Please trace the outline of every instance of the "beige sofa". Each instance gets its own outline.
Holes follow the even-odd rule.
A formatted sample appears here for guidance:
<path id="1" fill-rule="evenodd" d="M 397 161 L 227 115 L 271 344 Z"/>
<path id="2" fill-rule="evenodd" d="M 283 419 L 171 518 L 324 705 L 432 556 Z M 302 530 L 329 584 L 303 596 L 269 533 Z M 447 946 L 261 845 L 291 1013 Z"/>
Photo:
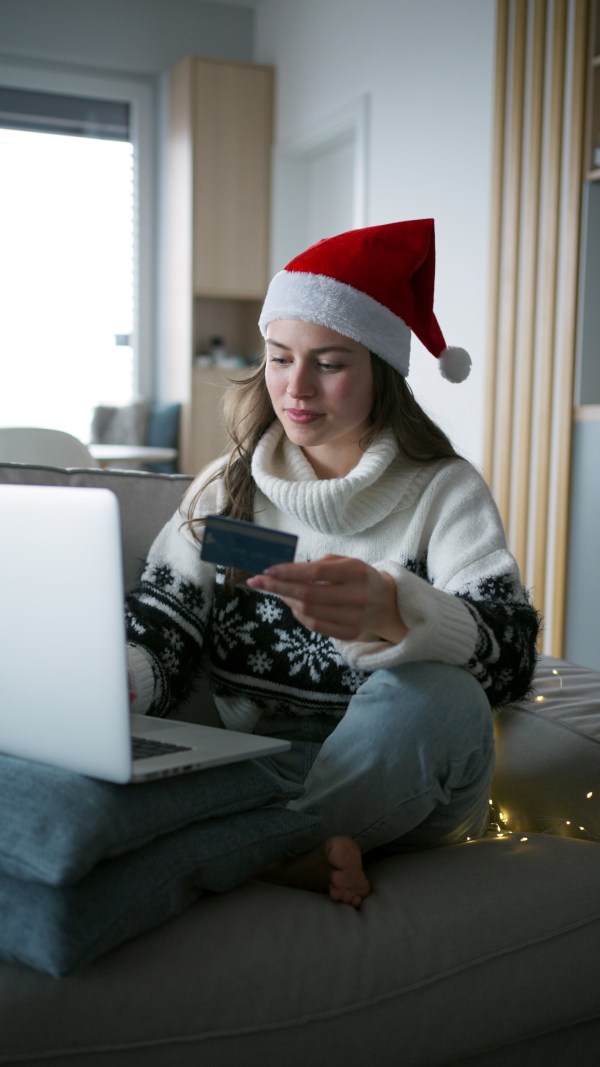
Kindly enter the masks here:
<path id="1" fill-rule="evenodd" d="M 313 893 L 253 881 L 225 894 L 205 897 L 174 919 L 106 954 L 83 971 L 58 980 L 20 965 L 0 964 L 0 1064 L 63 1065 L 70 1067 L 359 1067 L 434 1067 L 518 1067 L 522 1065 L 595 1067 L 600 1061 L 600 837 L 600 675 L 557 661 L 543 660 L 537 679 L 544 700 L 508 710 L 497 719 L 498 757 L 493 792 L 495 810 L 502 810 L 509 831 L 464 845 L 378 860 L 368 865 L 374 891 L 359 913 Z M 0 482 L 109 486 L 120 498 L 126 584 L 133 585 L 151 540 L 177 504 L 189 480 L 182 476 L 0 464 Z M 203 688 L 178 716 L 217 721 Z"/>

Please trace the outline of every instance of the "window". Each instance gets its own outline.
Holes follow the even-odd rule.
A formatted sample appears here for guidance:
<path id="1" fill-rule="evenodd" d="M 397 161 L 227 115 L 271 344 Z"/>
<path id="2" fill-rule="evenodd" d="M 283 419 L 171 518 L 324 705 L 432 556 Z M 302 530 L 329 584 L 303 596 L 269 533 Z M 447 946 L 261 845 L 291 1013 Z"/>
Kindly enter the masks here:
<path id="1" fill-rule="evenodd" d="M 87 441 L 93 407 L 99 403 L 125 404 L 140 392 L 150 395 L 148 329 L 151 274 L 139 277 L 140 245 L 150 234 L 142 234 L 139 136 L 139 102 L 128 92 L 119 100 L 119 85 L 111 84 L 110 95 L 79 95 L 12 86 L 0 89 L 0 228 L 3 252 L 0 264 L 0 425 L 43 425 L 63 429 Z M 146 359 L 141 358 L 145 333 Z"/>

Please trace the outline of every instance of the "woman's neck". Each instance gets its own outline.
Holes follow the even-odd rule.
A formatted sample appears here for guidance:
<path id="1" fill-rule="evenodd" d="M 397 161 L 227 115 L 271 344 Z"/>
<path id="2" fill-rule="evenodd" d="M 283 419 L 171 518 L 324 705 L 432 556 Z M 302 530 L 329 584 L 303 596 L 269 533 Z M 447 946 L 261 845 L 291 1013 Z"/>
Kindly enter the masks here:
<path id="1" fill-rule="evenodd" d="M 340 478 L 344 477 L 357 466 L 364 453 L 357 443 L 343 450 L 338 447 L 328 449 L 326 445 L 310 448 L 302 447 L 302 451 L 318 478 L 323 480 Z"/>

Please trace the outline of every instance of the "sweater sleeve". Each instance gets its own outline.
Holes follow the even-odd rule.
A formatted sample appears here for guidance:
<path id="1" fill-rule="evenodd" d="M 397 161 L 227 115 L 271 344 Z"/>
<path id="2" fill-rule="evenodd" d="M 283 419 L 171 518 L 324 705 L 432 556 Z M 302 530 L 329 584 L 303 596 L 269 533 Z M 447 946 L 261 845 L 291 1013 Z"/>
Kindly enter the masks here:
<path id="1" fill-rule="evenodd" d="M 493 706 L 521 699 L 529 690 L 535 665 L 539 619 L 520 580 L 517 564 L 507 548 L 503 527 L 493 498 L 481 476 L 463 460 L 448 467 L 422 502 L 420 519 L 421 539 L 414 553 L 399 560 L 383 560 L 374 566 L 391 574 L 396 580 L 398 611 L 409 632 L 402 642 L 394 646 L 368 633 L 355 642 L 337 642 L 340 652 L 353 667 L 370 671 L 416 660 L 430 660 L 463 666 L 479 680 Z"/>
<path id="2" fill-rule="evenodd" d="M 139 586 L 126 597 L 126 615 L 127 653 L 130 689 L 136 694 L 131 711 L 141 714 L 164 715 L 183 699 L 191 688 L 198 669 L 213 596 L 215 567 L 200 560 L 200 547 L 187 526 L 183 525 L 186 512 L 185 502 L 162 529 L 152 545 L 143 569 Z"/>

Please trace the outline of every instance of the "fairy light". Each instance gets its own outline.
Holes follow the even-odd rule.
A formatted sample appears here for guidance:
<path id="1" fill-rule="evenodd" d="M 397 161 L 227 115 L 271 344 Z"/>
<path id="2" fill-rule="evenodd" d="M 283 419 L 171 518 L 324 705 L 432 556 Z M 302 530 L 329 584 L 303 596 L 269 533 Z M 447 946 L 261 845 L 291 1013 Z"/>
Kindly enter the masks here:
<path id="1" fill-rule="evenodd" d="M 507 815 L 502 810 L 496 813 L 493 798 L 489 798 L 490 816 L 489 832 L 495 832 L 496 838 L 514 837 L 520 832 L 511 830 L 507 824 Z M 552 678 L 545 682 L 551 688 L 563 689 L 563 680 L 558 669 L 551 669 Z M 571 827 L 573 822 L 569 819 L 565 820 L 559 819 L 556 823 L 545 830 L 540 831 L 539 835 L 557 832 L 560 826 Z M 583 826 L 578 825 L 579 832 L 583 833 L 592 838 L 598 839 L 597 834 L 591 833 Z M 542 693 L 537 693 L 533 699 L 538 703 L 544 703 L 548 698 Z M 593 799 L 594 791 L 590 789 L 585 795 L 587 800 Z M 519 841 L 524 844 L 529 840 L 528 836 L 520 836 Z M 467 838 L 468 842 L 472 838 Z"/>

